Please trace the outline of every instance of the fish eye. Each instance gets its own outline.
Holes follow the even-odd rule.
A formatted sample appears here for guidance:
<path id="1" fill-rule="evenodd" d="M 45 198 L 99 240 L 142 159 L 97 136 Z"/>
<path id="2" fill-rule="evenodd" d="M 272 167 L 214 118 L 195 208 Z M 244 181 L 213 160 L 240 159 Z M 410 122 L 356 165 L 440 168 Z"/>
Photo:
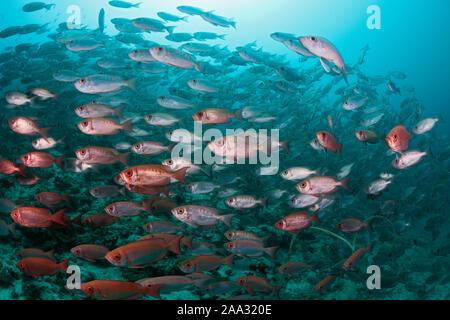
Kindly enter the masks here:
<path id="1" fill-rule="evenodd" d="M 164 100 L 166 98 L 163 96 L 159 99 Z"/>
<path id="2" fill-rule="evenodd" d="M 198 117 L 200 117 L 200 119 L 203 115 L 203 111 L 202 113 L 201 111 L 197 113 Z"/>
<path id="3" fill-rule="evenodd" d="M 171 131 L 167 133 L 169 134 L 167 135 L 172 136 L 173 132 Z"/>
<path id="4" fill-rule="evenodd" d="M 173 162 L 172 160 L 168 160 L 167 162 L 170 166 L 171 164 L 172 166 Z"/>
<path id="5" fill-rule="evenodd" d="M 86 82 L 86 78 L 82 78 L 81 80 L 80 78 L 80 83 L 83 84 Z"/>
<path id="6" fill-rule="evenodd" d="M 81 155 L 85 155 L 86 153 L 85 149 L 81 149 L 80 152 Z"/>
<path id="7" fill-rule="evenodd" d="M 280 70 L 283 71 L 286 69 L 284 67 L 280 67 Z"/>
<path id="8" fill-rule="evenodd" d="M 133 174 L 132 170 L 129 170 L 125 172 L 125 174 L 127 177 L 131 177 Z"/>
<path id="9" fill-rule="evenodd" d="M 288 175 L 288 171 L 286 169 L 283 173 L 283 175 L 287 176 Z"/>
<path id="10" fill-rule="evenodd" d="M 232 204 L 234 202 L 234 198 L 230 198 L 230 200 L 229 198 L 227 202 L 230 204 Z"/>
<path id="11" fill-rule="evenodd" d="M 29 157 L 28 155 L 24 155 L 23 158 L 25 161 L 28 161 Z"/>
<path id="12" fill-rule="evenodd" d="M 197 80 L 195 80 L 191 81 L 195 84 L 197 83 Z"/>
<path id="13" fill-rule="evenodd" d="M 120 261 L 121 259 L 121 254 L 116 254 L 114 257 L 115 260 Z"/>
<path id="14" fill-rule="evenodd" d="M 14 119 L 12 119 L 10 120 L 11 124 L 14 124 L 16 120 Z"/>
<path id="15" fill-rule="evenodd" d="M 148 122 L 149 121 L 152 119 L 152 115 L 148 115 L 147 118 Z"/>
<path id="16" fill-rule="evenodd" d="M 35 146 L 36 146 L 38 142 L 37 140 L 36 140 L 31 143 Z"/>
<path id="17" fill-rule="evenodd" d="M 397 159 L 399 158 L 395 159 L 395 163 L 398 164 L 399 163 L 399 159 Z"/>
<path id="18" fill-rule="evenodd" d="M 218 140 L 214 142 L 219 146 L 222 146 L 224 144 L 223 140 Z"/>
<path id="19" fill-rule="evenodd" d="M 163 49 L 163 47 L 158 47 L 157 50 L 161 52 Z"/>
<path id="20" fill-rule="evenodd" d="M 244 279 L 240 279 L 239 282 L 240 285 L 244 285 L 245 284 L 245 280 Z"/>
<path id="21" fill-rule="evenodd" d="M 181 208 L 179 209 L 178 210 L 178 214 L 181 214 L 179 215 L 183 214 L 184 210 Z"/>
<path id="22" fill-rule="evenodd" d="M 78 249 L 76 250 L 75 251 L 75 255 L 79 256 L 80 254 L 80 250 Z"/>
<path id="23" fill-rule="evenodd" d="M 132 53 L 134 54 L 138 54 L 138 50 L 133 50 Z"/>
<path id="24" fill-rule="evenodd" d="M 191 268 L 192 264 L 189 262 L 184 265 L 188 268 Z"/>
<path id="25" fill-rule="evenodd" d="M 301 184 L 301 188 L 305 188 L 306 187 L 306 183 L 304 182 L 302 183 Z"/>
<path id="26" fill-rule="evenodd" d="M 393 137 L 394 141 L 397 141 L 398 137 L 399 136 L 395 135 Z"/>
<path id="27" fill-rule="evenodd" d="M 88 121 L 83 121 L 82 124 L 83 127 L 87 127 L 88 125 Z"/>
<path id="28" fill-rule="evenodd" d="M 90 286 L 87 288 L 87 291 L 92 294 L 93 292 L 94 294 L 94 288 Z"/>
<path id="29" fill-rule="evenodd" d="M 326 133 L 324 131 L 322 134 L 323 139 L 324 138 L 326 137 Z"/>
<path id="30" fill-rule="evenodd" d="M 317 40 L 316 37 L 312 36 L 314 37 L 311 37 L 311 41 L 316 41 Z"/>

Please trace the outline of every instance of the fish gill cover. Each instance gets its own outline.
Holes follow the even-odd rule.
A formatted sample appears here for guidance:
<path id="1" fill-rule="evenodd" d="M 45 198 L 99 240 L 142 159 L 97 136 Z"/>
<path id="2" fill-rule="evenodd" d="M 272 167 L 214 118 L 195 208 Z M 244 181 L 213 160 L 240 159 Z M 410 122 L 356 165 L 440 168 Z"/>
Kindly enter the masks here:
<path id="1" fill-rule="evenodd" d="M 60 1 L 52 3 L 17 1 L 1 13 L 0 81 L 2 93 L 0 174 L 0 299 L 371 299 L 449 299 L 449 154 L 448 127 L 442 115 L 448 104 L 448 59 L 442 55 L 448 52 L 448 27 L 430 33 L 429 50 L 417 49 L 413 43 L 431 29 L 399 35 L 392 15 L 406 16 L 392 4 L 375 5 L 381 1 L 315 2 L 283 1 L 156 1 Z M 442 19 L 433 15 L 436 30 Z M 413 18 L 418 8 L 406 8 Z M 334 18 L 323 14 L 334 11 Z"/>

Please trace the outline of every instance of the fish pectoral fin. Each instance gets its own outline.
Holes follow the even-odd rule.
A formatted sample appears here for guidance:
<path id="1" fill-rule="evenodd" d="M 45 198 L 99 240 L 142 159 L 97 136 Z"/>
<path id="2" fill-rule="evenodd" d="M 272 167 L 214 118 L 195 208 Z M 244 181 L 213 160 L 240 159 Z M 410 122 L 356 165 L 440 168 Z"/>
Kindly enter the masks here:
<path id="1" fill-rule="evenodd" d="M 324 62 L 322 58 L 319 58 L 319 59 L 321 63 L 323 68 L 324 68 L 325 72 L 330 73 L 331 70 L 329 66 Z"/>

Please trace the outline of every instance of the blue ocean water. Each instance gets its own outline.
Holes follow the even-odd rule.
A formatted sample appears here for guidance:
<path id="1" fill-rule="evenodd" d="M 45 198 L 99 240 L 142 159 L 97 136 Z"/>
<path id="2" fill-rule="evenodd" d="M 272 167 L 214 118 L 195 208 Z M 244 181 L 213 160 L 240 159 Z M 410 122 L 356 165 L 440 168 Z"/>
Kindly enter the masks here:
<path id="1" fill-rule="evenodd" d="M 448 75 L 450 30 L 446 19 L 450 11 L 449 1 L 329 1 L 258 0 L 238 1 L 144 1 L 138 5 L 125 8 L 129 2 L 63 0 L 47 8 L 36 2 L 31 10 L 23 10 L 28 1 L 5 1 L 0 14 L 1 134 L 1 211 L 0 251 L 5 258 L 1 267 L 0 299 L 84 299 L 107 284 L 117 299 L 127 297 L 153 299 L 134 281 L 165 276 L 177 276 L 164 283 L 161 299 L 261 299 L 265 298 L 296 299 L 449 299 L 449 153 L 447 106 L 450 102 Z M 187 188 L 173 172 L 184 167 L 174 165 L 170 133 L 183 128 L 197 134 L 195 123 L 203 121 L 203 132 L 214 127 L 225 135 L 225 129 L 266 129 L 281 136 L 271 144 L 269 154 L 279 160 L 275 175 L 264 175 L 266 164 L 231 164 L 195 163 L 186 174 Z M 324 61 L 335 47 L 345 66 L 345 71 L 333 60 L 321 62 L 312 49 L 306 57 L 289 49 L 284 40 L 301 47 L 300 37 L 319 38 L 327 46 Z M 162 165 L 163 179 L 152 176 L 145 183 L 125 181 L 128 170 L 144 164 Z M 31 250 L 17 256 L 22 249 L 54 250 L 55 263 L 70 258 L 69 265 L 78 267 L 82 288 L 68 289 L 64 264 L 54 265 L 50 255 Z M 329 177 L 337 186 L 330 191 L 306 191 L 300 186 L 315 177 Z M 276 228 L 277 221 L 300 211 L 305 222 L 292 233 Z M 126 253 L 133 249 L 144 263 L 104 261 L 105 252 Z M 31 152 L 42 152 L 63 160 L 33 166 L 27 162 Z M 103 248 L 86 249 L 85 255 L 101 255 L 95 263 L 76 256 L 71 248 L 92 243 Z M 101 213 L 121 217 L 93 229 L 86 217 Z M 215 17 L 226 26 L 214 25 L 203 16 L 179 11 L 178 6 L 200 7 L 206 17 Z M 89 147 L 110 148 L 91 162 L 77 151 Z M 157 142 L 155 155 L 138 151 L 137 143 Z M 24 117 L 39 129 L 29 129 L 11 124 L 14 117 Z M 199 216 L 197 223 L 177 217 L 179 207 Z M 186 107 L 164 106 L 159 97 L 182 99 Z M 390 135 L 410 143 L 399 150 L 385 142 Z M 168 12 L 188 21 L 163 21 L 156 13 Z M 107 133 L 94 132 L 99 118 L 113 119 L 105 125 Z M 75 108 L 88 105 L 101 116 L 76 113 Z M 148 49 L 168 48 L 169 63 Z M 148 234 L 156 234 L 147 247 L 136 245 L 138 239 Z M 58 223 L 48 217 L 66 207 L 64 222 Z M 90 192 L 97 186 L 112 186 L 105 197 Z M 380 283 L 370 277 L 368 266 L 377 266 Z M 355 252 L 362 253 L 351 267 L 342 266 Z M 180 251 L 173 248 L 175 235 L 184 235 Z M 201 39 L 197 32 L 209 32 L 220 38 L 208 40 Z M 142 25 L 131 21 L 143 17 L 160 20 Z M 104 30 L 99 30 L 99 10 L 104 9 Z M 50 146 L 43 127 L 52 127 L 47 135 L 59 142 Z M 224 234 L 233 230 L 243 231 L 230 241 Z M 358 130 L 369 130 L 374 137 L 357 137 Z M 154 221 L 162 229 L 146 229 L 141 226 Z M 202 150 L 212 149 L 209 140 L 198 143 Z M 188 37 L 186 41 L 167 40 L 168 35 Z M 128 158 L 123 165 L 116 155 L 129 152 Z M 128 55 L 138 49 L 148 60 Z M 404 125 L 407 133 L 391 132 L 399 125 Z M 230 226 L 223 222 L 228 214 L 235 214 Z M 324 143 L 316 133 L 325 131 L 329 134 Z M 428 119 L 428 127 L 420 131 L 417 124 Z M 259 241 L 241 240 L 251 232 Z M 348 191 L 338 182 L 349 177 Z M 27 225 L 26 221 L 48 221 L 42 225 Z M 292 261 L 292 274 L 281 268 Z M 331 280 L 323 290 L 319 284 L 324 278 Z M 343 230 L 342 222 L 359 230 Z M 113 129 L 127 121 L 132 127 Z M 13 219 L 13 212 L 22 213 L 23 219 Z M 282 41 L 272 34 L 287 33 Z M 207 83 L 196 87 L 190 80 Z M 310 218 L 316 211 L 321 222 Z M 125 281 L 119 284 L 94 280 Z M 208 49 L 199 49 L 195 44 L 208 45 Z M 31 143 L 42 136 L 40 146 Z M 45 255 L 44 260 L 25 260 Z M 186 262 L 195 267 L 186 272 Z M 88 120 L 91 131 L 83 130 Z M 346 109 L 345 100 L 355 107 Z M 278 141 L 289 141 L 285 148 Z M 342 154 L 335 148 L 342 143 Z M 226 259 L 232 253 L 233 263 Z M 418 156 L 413 151 L 427 152 Z"/>

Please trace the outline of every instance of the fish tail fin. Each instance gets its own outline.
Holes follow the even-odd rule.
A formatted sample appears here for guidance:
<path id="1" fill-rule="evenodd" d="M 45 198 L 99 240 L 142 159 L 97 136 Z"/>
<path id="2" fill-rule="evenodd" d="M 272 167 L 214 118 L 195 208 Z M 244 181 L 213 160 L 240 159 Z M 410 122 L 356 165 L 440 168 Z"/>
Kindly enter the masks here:
<path id="1" fill-rule="evenodd" d="M 26 168 L 28 167 L 23 166 L 19 166 L 18 169 L 19 174 L 24 177 L 26 177 Z"/>
<path id="2" fill-rule="evenodd" d="M 55 142 L 58 144 L 65 144 L 65 137 L 63 137 L 61 138 Z"/>
<path id="3" fill-rule="evenodd" d="M 447 122 L 442 114 L 443 113 L 439 113 L 438 118 L 437 119 L 443 123 L 447 123 Z"/>
<path id="4" fill-rule="evenodd" d="M 352 191 L 351 190 L 348 185 L 350 177 L 350 175 L 345 178 L 339 181 L 341 186 L 348 191 Z"/>
<path id="5" fill-rule="evenodd" d="M 133 5 L 131 6 L 138 8 L 139 8 L 139 6 L 144 2 L 139 2 Z"/>
<path id="6" fill-rule="evenodd" d="M 212 175 L 212 166 L 207 166 L 205 165 L 204 167 L 200 167 L 201 171 L 205 173 L 208 177 L 211 177 Z"/>
<path id="7" fill-rule="evenodd" d="M 170 26 L 166 27 L 166 29 L 170 35 L 171 34 L 172 34 L 175 28 L 175 26 Z"/>
<path id="8" fill-rule="evenodd" d="M 165 285 L 161 284 L 151 284 L 153 285 L 149 285 L 143 288 L 143 290 L 146 294 L 151 296 L 157 299 L 161 299 L 160 294 L 160 289 Z"/>
<path id="9" fill-rule="evenodd" d="M 188 20 L 189 16 L 185 16 L 180 19 L 184 21 L 184 22 L 188 22 Z"/>
<path id="10" fill-rule="evenodd" d="M 241 108 L 237 110 L 232 114 L 232 118 L 233 117 L 239 120 L 244 120 L 243 115 L 242 117 L 242 113 L 244 109 L 245 108 Z"/>
<path id="11" fill-rule="evenodd" d="M 125 85 L 130 89 L 135 92 L 137 92 L 136 88 L 135 84 L 136 86 L 136 80 L 137 78 L 135 77 L 130 79 L 129 79 L 125 81 Z"/>
<path id="12" fill-rule="evenodd" d="M 54 214 L 50 216 L 52 221 L 58 224 L 65 226 L 69 225 L 68 224 L 65 220 L 64 212 L 67 211 L 67 208 L 65 208 L 60 210 Z"/>
<path id="13" fill-rule="evenodd" d="M 8 228 L 10 232 L 14 235 L 16 234 L 16 226 L 15 228 L 16 224 L 14 223 L 10 223 L 12 224 L 8 225 Z"/>
<path id="14" fill-rule="evenodd" d="M 130 119 L 126 121 L 121 124 L 120 125 L 120 126 L 123 131 L 132 132 L 133 132 L 132 125 L 131 127 L 133 119 Z"/>
<path id="15" fill-rule="evenodd" d="M 265 197 L 260 200 L 260 204 L 264 207 L 267 208 L 268 204 L 267 203 L 268 198 L 266 197 Z"/>
<path id="16" fill-rule="evenodd" d="M 45 6 L 46 10 L 49 10 L 54 6 L 56 5 L 52 3 L 53 4 L 48 4 Z"/>
<path id="17" fill-rule="evenodd" d="M 189 167 L 184 167 L 172 173 L 173 177 L 174 178 L 178 181 L 184 184 L 186 184 L 185 178 L 186 172 L 188 168 Z"/>
<path id="18" fill-rule="evenodd" d="M 123 115 L 123 110 L 125 106 L 124 104 L 123 104 L 119 106 L 113 110 L 114 114 L 119 118 L 123 119 L 124 118 Z"/>
<path id="19" fill-rule="evenodd" d="M 63 162 L 64 155 L 62 155 L 58 157 L 54 159 L 53 158 L 53 163 L 55 163 L 55 165 L 61 169 L 65 168 L 64 167 L 64 160 Z"/>
<path id="20" fill-rule="evenodd" d="M 222 264 L 232 267 L 233 265 L 234 254 L 230 254 L 230 255 L 226 257 L 221 260 Z"/>
<path id="21" fill-rule="evenodd" d="M 75 224 L 73 223 L 80 225 L 82 224 L 81 221 L 82 214 L 80 214 L 70 221 L 72 225 L 73 224 Z"/>
<path id="22" fill-rule="evenodd" d="M 58 268 L 64 272 L 66 272 L 68 267 L 68 264 L 70 260 L 70 258 L 68 258 L 66 259 L 61 262 L 57 264 Z"/>
<path id="23" fill-rule="evenodd" d="M 192 250 L 192 243 L 194 235 L 190 235 L 188 236 L 183 238 L 182 241 L 183 245 L 188 248 Z"/>
<path id="24" fill-rule="evenodd" d="M 290 139 L 280 142 L 280 147 L 284 149 L 287 153 L 290 153 L 289 144 L 292 141 Z"/>
<path id="25" fill-rule="evenodd" d="M 277 246 L 273 247 L 270 247 L 265 249 L 266 253 L 272 258 L 275 258 L 276 253 L 279 247 Z"/>
<path id="26" fill-rule="evenodd" d="M 310 219 L 313 221 L 315 221 L 319 223 L 321 222 L 318 216 L 319 210 L 316 210 L 313 214 Z"/>
<path id="27" fill-rule="evenodd" d="M 364 225 L 369 231 L 373 231 L 371 224 L 373 220 L 374 219 L 372 219 L 368 220 L 368 221 L 364 223 Z"/>
<path id="28" fill-rule="evenodd" d="M 130 152 L 126 152 L 126 153 L 119 154 L 117 155 L 117 159 L 123 164 L 126 166 L 128 166 L 127 162 L 129 154 L 130 154 Z"/>
<path id="29" fill-rule="evenodd" d="M 183 238 L 185 234 L 184 233 L 180 235 L 171 240 L 168 244 L 168 247 L 170 251 L 178 255 L 181 255 L 182 253 L 180 250 L 180 242 L 182 238 Z"/>
<path id="30" fill-rule="evenodd" d="M 230 25 L 235 29 L 236 29 L 236 22 L 234 21 L 229 21 Z"/>
<path id="31" fill-rule="evenodd" d="M 51 260 L 55 261 L 55 259 L 54 255 L 55 249 L 52 249 L 47 252 L 46 253 L 47 255 L 50 259 Z"/>
<path id="32" fill-rule="evenodd" d="M 174 147 L 174 146 L 178 143 L 174 142 L 168 145 L 167 146 L 167 151 L 170 152 L 171 152 Z"/>
<path id="33" fill-rule="evenodd" d="M 221 218 L 220 218 L 227 226 L 232 227 L 233 227 L 231 223 L 232 218 L 237 214 L 229 214 L 221 216 Z"/>
<path id="34" fill-rule="evenodd" d="M 218 35 L 218 39 L 219 38 L 223 40 L 227 40 L 225 39 L 226 35 L 227 34 L 221 34 L 223 35 Z"/>
<path id="35" fill-rule="evenodd" d="M 339 152 L 341 160 L 343 158 L 342 155 L 342 144 L 338 144 L 337 148 Z"/>
<path id="36" fill-rule="evenodd" d="M 142 208 L 148 213 L 153 215 L 152 204 L 154 200 L 153 198 L 148 198 L 141 201 Z"/>
<path id="37" fill-rule="evenodd" d="M 61 197 L 63 201 L 67 202 L 65 203 L 70 203 L 69 193 L 68 192 L 66 193 Z"/>
<path id="38" fill-rule="evenodd" d="M 53 127 L 47 127 L 39 129 L 39 133 L 48 143 L 48 131 Z"/>

